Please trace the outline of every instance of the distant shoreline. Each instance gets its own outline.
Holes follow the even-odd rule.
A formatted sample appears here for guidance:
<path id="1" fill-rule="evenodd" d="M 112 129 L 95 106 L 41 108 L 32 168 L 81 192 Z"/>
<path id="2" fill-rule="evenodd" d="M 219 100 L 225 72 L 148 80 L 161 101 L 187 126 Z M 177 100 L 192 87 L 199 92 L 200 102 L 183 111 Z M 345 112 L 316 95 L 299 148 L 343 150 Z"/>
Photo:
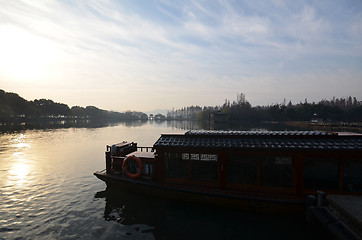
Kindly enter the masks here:
<path id="1" fill-rule="evenodd" d="M 12 131 L 34 129 L 46 129 L 69 128 L 95 128 L 104 127 L 121 124 L 124 124 L 128 126 L 140 126 L 149 122 L 154 122 L 158 123 L 167 121 L 168 122 L 192 122 L 196 125 L 196 120 L 178 119 L 153 120 L 141 119 L 138 120 L 134 119 L 113 121 L 108 121 L 97 119 L 86 119 L 59 118 L 55 119 L 31 119 L 34 121 L 18 121 L 2 123 L 0 121 L 0 131 Z M 270 130 L 301 130 L 320 131 L 343 132 L 349 132 L 362 133 L 362 123 L 329 122 L 292 121 L 264 121 L 257 123 L 237 122 L 233 121 L 228 123 L 226 122 L 213 130 Z M 210 129 L 206 122 L 203 127 L 199 126 L 200 129 Z"/>
<path id="2" fill-rule="evenodd" d="M 297 122 L 285 122 L 286 125 L 289 126 L 299 127 L 309 129 L 315 130 L 330 131 L 343 131 L 341 132 L 349 131 L 362 133 L 362 123 L 357 123 L 337 122 L 301 122 L 295 121 Z"/>

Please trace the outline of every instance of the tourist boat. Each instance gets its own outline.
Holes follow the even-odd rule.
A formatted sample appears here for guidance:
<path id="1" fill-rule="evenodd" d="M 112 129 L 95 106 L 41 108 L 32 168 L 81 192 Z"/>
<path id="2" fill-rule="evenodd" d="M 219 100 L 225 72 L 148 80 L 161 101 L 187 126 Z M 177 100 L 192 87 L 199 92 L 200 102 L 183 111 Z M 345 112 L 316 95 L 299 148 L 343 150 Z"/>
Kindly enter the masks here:
<path id="1" fill-rule="evenodd" d="M 180 134 L 162 134 L 152 147 L 139 147 L 133 142 L 124 142 L 108 146 L 106 150 L 106 169 L 93 173 L 110 187 L 116 187 L 142 195 L 147 195 L 200 203 L 205 204 L 211 204 L 255 210 L 278 212 L 285 211 L 299 211 L 304 209 L 308 195 L 317 195 L 317 191 L 322 191 L 326 194 L 362 195 L 362 134 L 356 134 L 310 131 L 216 131 L 193 130 Z"/>

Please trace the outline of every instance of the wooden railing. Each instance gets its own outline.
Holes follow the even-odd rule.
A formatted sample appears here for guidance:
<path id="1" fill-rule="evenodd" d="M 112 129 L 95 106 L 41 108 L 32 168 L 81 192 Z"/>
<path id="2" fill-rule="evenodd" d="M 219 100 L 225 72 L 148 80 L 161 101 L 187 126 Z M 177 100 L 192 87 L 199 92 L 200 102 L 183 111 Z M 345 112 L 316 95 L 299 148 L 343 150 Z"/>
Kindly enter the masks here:
<path id="1" fill-rule="evenodd" d="M 106 167 L 107 173 L 122 173 L 123 171 L 122 164 L 127 154 L 126 155 L 127 152 L 122 153 L 125 155 L 111 155 L 111 146 L 107 146 L 106 157 Z M 142 158 L 140 157 L 144 165 L 144 171 L 141 177 L 145 177 L 152 178 L 153 174 L 153 170 L 155 159 L 151 157 L 150 159 L 148 155 L 145 155 L 148 157 Z M 136 150 L 139 152 L 146 152 L 153 153 L 154 149 L 151 147 L 137 147 L 137 149 L 135 144 L 133 151 Z"/>

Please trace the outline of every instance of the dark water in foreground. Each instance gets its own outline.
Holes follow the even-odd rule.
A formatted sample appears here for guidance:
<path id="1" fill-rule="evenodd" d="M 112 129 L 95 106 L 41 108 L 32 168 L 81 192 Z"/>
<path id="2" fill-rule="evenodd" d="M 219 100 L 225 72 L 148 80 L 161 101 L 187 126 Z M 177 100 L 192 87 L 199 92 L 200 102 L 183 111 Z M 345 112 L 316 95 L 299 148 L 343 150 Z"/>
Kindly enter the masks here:
<path id="1" fill-rule="evenodd" d="M 0 239 L 317 239 L 324 232 L 319 229 L 304 222 L 304 216 L 280 216 L 250 213 L 150 198 L 108 189 L 104 183 L 92 175 L 94 171 L 104 169 L 104 157 L 105 145 L 127 140 L 137 142 L 139 146 L 151 146 L 163 132 L 184 132 L 185 130 L 168 126 L 166 124 L 147 123 L 141 126 L 121 125 L 98 128 L 74 128 L 47 130 L 27 130 L 14 132 L 0 133 Z"/>

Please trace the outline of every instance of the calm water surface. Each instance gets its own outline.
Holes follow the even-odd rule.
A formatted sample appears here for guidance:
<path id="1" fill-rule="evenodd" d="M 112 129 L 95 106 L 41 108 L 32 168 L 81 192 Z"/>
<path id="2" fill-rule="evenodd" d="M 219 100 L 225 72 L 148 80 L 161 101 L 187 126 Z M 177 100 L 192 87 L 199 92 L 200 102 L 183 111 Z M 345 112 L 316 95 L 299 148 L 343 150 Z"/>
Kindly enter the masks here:
<path id="1" fill-rule="evenodd" d="M 105 145 L 119 142 L 124 140 L 137 142 L 139 146 L 151 146 L 163 132 L 186 132 L 179 128 L 171 127 L 166 123 L 158 124 L 150 122 L 139 126 L 121 124 L 102 128 L 74 128 L 47 130 L 27 130 L 15 132 L 0 133 L 0 239 L 308 239 L 317 239 L 323 232 L 305 223 L 303 217 L 286 217 L 238 212 L 212 207 L 195 205 L 137 196 L 107 188 L 104 183 L 93 176 L 93 172 L 105 168 L 104 152 Z"/>

